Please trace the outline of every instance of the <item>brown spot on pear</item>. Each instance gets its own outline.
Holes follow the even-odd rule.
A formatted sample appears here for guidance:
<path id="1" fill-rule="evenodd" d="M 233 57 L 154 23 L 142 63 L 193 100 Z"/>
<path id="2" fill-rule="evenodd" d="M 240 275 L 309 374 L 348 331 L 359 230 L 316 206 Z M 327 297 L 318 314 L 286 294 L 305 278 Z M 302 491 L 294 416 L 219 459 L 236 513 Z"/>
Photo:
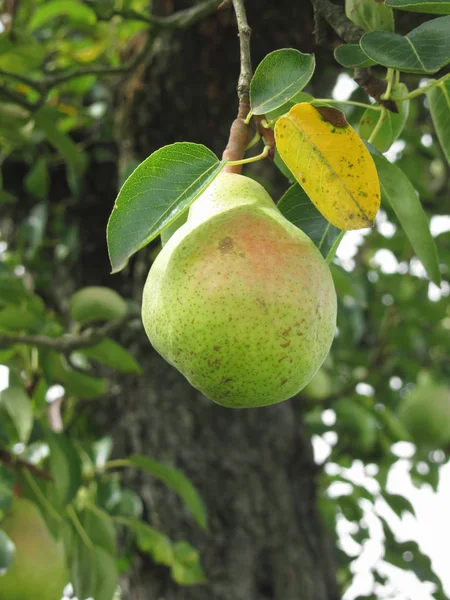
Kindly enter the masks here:
<path id="1" fill-rule="evenodd" d="M 155 349 L 209 399 L 225 406 L 239 408 L 269 405 L 288 399 L 300 391 L 314 375 L 326 358 L 334 336 L 336 320 L 336 296 L 330 271 L 319 251 L 305 234 L 283 217 L 263 187 L 253 180 L 241 175 L 226 173 L 220 175 L 192 205 L 187 222 L 172 237 L 155 260 L 145 285 L 142 312 L 145 329 Z M 232 251 L 224 252 L 224 241 L 233 239 Z M 297 336 L 300 321 L 303 335 Z M 282 360 L 288 350 L 290 360 Z"/>

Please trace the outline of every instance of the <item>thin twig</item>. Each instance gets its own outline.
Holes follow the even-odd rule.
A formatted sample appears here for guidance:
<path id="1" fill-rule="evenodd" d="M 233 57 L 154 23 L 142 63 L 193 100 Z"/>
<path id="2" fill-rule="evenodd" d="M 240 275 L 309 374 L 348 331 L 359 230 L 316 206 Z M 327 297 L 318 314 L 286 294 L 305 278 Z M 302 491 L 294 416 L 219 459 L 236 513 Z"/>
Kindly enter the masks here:
<path id="1" fill-rule="evenodd" d="M 13 455 L 5 450 L 0 450 L 0 461 L 9 467 L 13 469 L 26 469 L 38 477 L 45 480 L 49 481 L 53 481 L 53 477 L 48 473 L 33 464 L 18 458 Z"/>
<path id="2" fill-rule="evenodd" d="M 136 317 L 137 313 L 131 311 L 119 320 L 112 321 L 101 327 L 94 329 L 88 330 L 78 335 L 69 335 L 56 338 L 40 335 L 16 335 L 5 333 L 0 334 L 0 347 L 9 346 L 17 344 L 28 344 L 34 346 L 51 349 L 60 352 L 67 353 L 84 348 L 90 347 L 97 344 L 103 339 L 109 336 L 118 330 L 128 321 L 132 318 Z"/>
<path id="3" fill-rule="evenodd" d="M 339 6 L 334 4 L 328 0 L 311 0 L 315 14 L 320 15 L 343 40 L 348 43 L 358 43 L 361 37 L 364 33 L 364 30 L 357 26 L 345 15 L 345 11 Z"/>
<path id="4" fill-rule="evenodd" d="M 237 90 L 239 101 L 248 101 L 250 83 L 252 76 L 252 71 L 250 47 L 251 29 L 248 24 L 244 2 L 244 0 L 232 0 L 237 22 L 239 39 L 240 41 L 240 72 Z"/>

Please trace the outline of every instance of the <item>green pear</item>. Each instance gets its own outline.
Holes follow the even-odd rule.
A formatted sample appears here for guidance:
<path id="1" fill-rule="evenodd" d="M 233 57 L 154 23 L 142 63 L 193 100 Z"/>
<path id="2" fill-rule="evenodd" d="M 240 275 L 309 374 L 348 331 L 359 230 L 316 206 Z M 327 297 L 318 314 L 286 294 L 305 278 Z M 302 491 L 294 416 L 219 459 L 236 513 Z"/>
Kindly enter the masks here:
<path id="1" fill-rule="evenodd" d="M 222 173 L 190 207 L 187 222 L 178 229 L 163 248 L 152 266 L 144 289 L 142 313 L 144 326 L 154 348 L 208 398 L 224 406 L 238 408 L 270 405 L 287 399 L 299 392 L 315 374 L 327 356 L 334 336 L 336 320 L 336 295 L 330 271 L 319 251 L 305 234 L 283 217 L 264 188 L 252 179 L 236 174 Z"/>
<path id="2" fill-rule="evenodd" d="M 332 394 L 332 381 L 330 377 L 324 369 L 320 369 L 316 374 L 305 387 L 303 391 L 303 394 L 313 400 L 321 401 L 325 399 Z"/>
<path id="3" fill-rule="evenodd" d="M 15 560 L 11 566 L 4 575 L 0 575 L 0 600 L 61 600 L 63 593 L 63 589 L 69 581 L 69 574 L 66 567 L 63 547 L 62 543 L 58 543 L 50 533 L 37 506 L 29 500 L 21 498 L 15 498 L 11 508 L 4 519 L 0 524 L 1 528 L 15 544 Z"/>
<path id="4" fill-rule="evenodd" d="M 422 372 L 418 375 L 416 387 L 403 399 L 399 409 L 399 418 L 411 435 L 413 443 L 437 448 L 450 443 L 450 388 L 435 382 L 428 372 Z"/>

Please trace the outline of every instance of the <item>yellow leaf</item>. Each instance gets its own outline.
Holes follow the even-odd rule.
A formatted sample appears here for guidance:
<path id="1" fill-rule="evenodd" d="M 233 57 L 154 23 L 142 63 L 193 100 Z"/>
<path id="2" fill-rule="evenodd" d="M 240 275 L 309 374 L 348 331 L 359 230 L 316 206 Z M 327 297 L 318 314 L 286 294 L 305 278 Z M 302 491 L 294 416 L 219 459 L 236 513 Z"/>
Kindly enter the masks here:
<path id="1" fill-rule="evenodd" d="M 291 108 L 288 114 L 278 120 L 275 127 L 276 144 L 279 155 L 308 195 L 315 206 L 330 223 L 339 229 L 348 230 L 359 229 L 372 226 L 380 204 L 380 190 L 378 177 L 375 165 L 366 147 L 340 111 L 330 107 L 314 106 L 309 103 L 300 103 Z"/>

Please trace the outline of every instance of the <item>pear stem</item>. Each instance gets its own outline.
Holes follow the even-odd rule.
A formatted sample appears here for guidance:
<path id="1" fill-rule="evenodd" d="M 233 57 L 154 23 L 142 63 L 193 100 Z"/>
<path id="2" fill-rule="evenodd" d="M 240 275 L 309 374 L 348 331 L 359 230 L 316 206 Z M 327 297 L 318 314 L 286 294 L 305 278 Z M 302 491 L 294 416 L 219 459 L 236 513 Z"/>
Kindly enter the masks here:
<path id="1" fill-rule="evenodd" d="M 227 166 L 238 166 L 251 163 L 256 162 L 265 158 L 269 155 L 269 151 L 271 150 L 271 146 L 265 146 L 263 152 L 262 152 L 258 155 L 244 159 L 233 161 L 231 161 L 227 162 Z"/>

